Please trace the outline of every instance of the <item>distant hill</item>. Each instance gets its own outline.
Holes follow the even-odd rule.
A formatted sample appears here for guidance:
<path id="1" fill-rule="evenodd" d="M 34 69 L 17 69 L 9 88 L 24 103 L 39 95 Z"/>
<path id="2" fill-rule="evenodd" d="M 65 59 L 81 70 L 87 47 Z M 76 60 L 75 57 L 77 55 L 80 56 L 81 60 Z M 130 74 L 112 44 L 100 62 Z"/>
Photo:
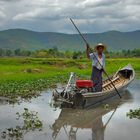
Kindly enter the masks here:
<path id="1" fill-rule="evenodd" d="M 32 50 L 45 49 L 55 47 L 57 46 L 58 49 L 63 50 L 69 50 L 73 51 L 74 50 L 83 50 L 85 49 L 84 46 L 85 45 L 78 34 L 66 34 L 62 33 L 44 32 L 37 32 L 21 29 L 10 29 L 8 30 L 0 31 L 0 48 L 11 49 L 16 49 L 18 48 L 28 50 Z M 118 51 L 118 50 L 129 49 L 140 48 L 140 30 L 136 30 L 138 31 L 127 32 L 111 31 L 110 31 L 102 33 L 92 33 L 84 34 L 84 35 L 92 46 L 96 44 L 101 42 L 107 45 L 109 50 Z"/>

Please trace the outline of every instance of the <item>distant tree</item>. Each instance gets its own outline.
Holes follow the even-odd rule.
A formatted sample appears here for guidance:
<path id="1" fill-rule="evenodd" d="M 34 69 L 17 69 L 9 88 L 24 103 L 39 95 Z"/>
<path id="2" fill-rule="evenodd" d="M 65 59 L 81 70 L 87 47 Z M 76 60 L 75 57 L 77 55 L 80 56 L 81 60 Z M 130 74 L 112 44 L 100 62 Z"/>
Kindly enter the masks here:
<path id="1" fill-rule="evenodd" d="M 81 58 L 82 56 L 82 52 L 78 51 L 79 52 L 73 52 L 72 58 L 75 59 Z"/>
<path id="2" fill-rule="evenodd" d="M 50 57 L 58 57 L 60 53 L 58 50 L 57 46 L 54 46 L 54 47 L 48 50 L 48 54 L 52 56 Z"/>
<path id="3" fill-rule="evenodd" d="M 47 52 L 43 50 L 38 50 L 40 51 L 36 51 L 34 54 L 34 56 L 39 58 L 43 58 L 47 57 Z"/>
<path id="4" fill-rule="evenodd" d="M 5 55 L 5 51 L 2 49 L 0 49 L 0 56 L 4 56 Z"/>
<path id="5" fill-rule="evenodd" d="M 20 49 L 16 49 L 14 52 L 14 53 L 16 56 L 20 56 L 21 50 Z"/>
<path id="6" fill-rule="evenodd" d="M 79 58 L 78 57 L 76 52 L 73 52 L 72 58 L 75 59 Z"/>
<path id="7" fill-rule="evenodd" d="M 106 56 L 106 58 L 110 58 L 111 56 L 111 55 L 106 49 L 105 52 L 104 52 Z"/>
<path id="8" fill-rule="evenodd" d="M 67 51 L 64 52 L 64 56 L 67 58 L 72 58 L 72 52 L 71 52 L 67 50 Z"/>
<path id="9" fill-rule="evenodd" d="M 20 50 L 20 55 L 23 56 L 30 56 L 31 55 L 31 51 L 27 50 L 22 50 L 21 52 Z"/>
<path id="10" fill-rule="evenodd" d="M 54 55 L 55 51 L 56 50 L 50 49 L 49 48 L 48 52 L 50 55 Z"/>
<path id="11" fill-rule="evenodd" d="M 132 55 L 135 57 L 140 57 L 140 49 L 136 49 L 132 50 Z"/>
<path id="12" fill-rule="evenodd" d="M 58 52 L 58 47 L 57 46 L 53 46 L 53 50 L 56 52 Z"/>
<path id="13" fill-rule="evenodd" d="M 5 53 L 6 56 L 12 56 L 12 52 L 13 54 L 12 50 L 6 50 Z"/>

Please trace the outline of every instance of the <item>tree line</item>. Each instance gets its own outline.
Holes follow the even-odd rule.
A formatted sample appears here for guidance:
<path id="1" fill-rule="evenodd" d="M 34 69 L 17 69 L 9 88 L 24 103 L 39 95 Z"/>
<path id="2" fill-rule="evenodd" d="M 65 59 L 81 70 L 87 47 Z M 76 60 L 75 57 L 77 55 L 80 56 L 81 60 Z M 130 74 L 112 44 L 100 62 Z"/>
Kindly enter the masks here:
<path id="1" fill-rule="evenodd" d="M 75 52 L 69 51 L 59 51 L 57 47 L 53 47 L 55 48 L 45 49 L 38 50 L 32 51 L 28 50 L 14 49 L 16 50 L 4 49 L 0 49 L 0 57 L 12 57 L 16 56 L 21 57 L 28 57 L 45 58 L 69 58 L 76 59 L 85 58 L 86 56 L 86 55 L 85 51 L 73 51 Z M 117 51 L 118 52 L 112 51 L 108 52 L 108 51 L 105 52 L 106 56 L 106 57 L 111 58 L 119 58 L 140 57 L 140 49 L 135 49 L 131 50 L 127 50 Z"/>

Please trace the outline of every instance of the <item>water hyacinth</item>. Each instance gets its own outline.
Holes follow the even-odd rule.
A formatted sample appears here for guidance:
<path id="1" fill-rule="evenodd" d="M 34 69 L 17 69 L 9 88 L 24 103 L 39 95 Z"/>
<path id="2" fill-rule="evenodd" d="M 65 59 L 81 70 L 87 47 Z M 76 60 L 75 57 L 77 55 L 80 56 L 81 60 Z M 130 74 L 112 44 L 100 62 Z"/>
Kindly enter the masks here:
<path id="1" fill-rule="evenodd" d="M 138 109 L 133 109 L 135 110 L 130 109 L 130 110 L 126 115 L 131 119 L 135 118 L 140 119 L 140 108 Z"/>
<path id="2" fill-rule="evenodd" d="M 38 91 L 41 91 L 49 87 L 49 88 L 55 84 L 61 82 L 59 81 L 63 82 L 66 81 L 66 77 L 62 76 L 58 76 L 60 77 L 54 77 L 51 79 L 41 79 L 29 81 L 17 81 L 19 82 L 15 81 L 7 81 L 0 84 L 0 96 L 7 97 L 12 100 L 17 99 L 19 97 L 27 99 L 33 97 L 35 97 L 39 95 L 38 93 L 41 93 Z"/>
<path id="3" fill-rule="evenodd" d="M 41 131 L 43 126 L 43 125 L 42 121 L 38 118 L 38 112 L 32 111 L 30 111 L 26 108 L 24 108 L 24 112 L 20 114 L 19 112 L 16 113 L 17 117 L 17 120 L 22 119 L 23 121 L 23 126 L 17 126 L 14 128 L 10 127 L 12 128 L 7 128 L 6 130 L 1 133 L 1 138 L 4 139 L 14 139 L 18 140 L 23 139 L 23 136 L 29 132 L 32 131 L 37 130 Z"/>

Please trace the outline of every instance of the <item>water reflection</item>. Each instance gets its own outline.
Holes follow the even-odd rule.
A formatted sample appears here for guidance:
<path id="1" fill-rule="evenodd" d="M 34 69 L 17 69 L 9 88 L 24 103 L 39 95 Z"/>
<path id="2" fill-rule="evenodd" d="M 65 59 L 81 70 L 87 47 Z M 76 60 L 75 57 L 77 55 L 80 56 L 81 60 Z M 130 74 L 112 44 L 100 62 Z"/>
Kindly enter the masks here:
<path id="1" fill-rule="evenodd" d="M 1 97 L 0 100 L 0 105 L 7 105 L 9 101 L 6 99 Z"/>
<path id="2" fill-rule="evenodd" d="M 51 126 L 52 131 L 52 137 L 55 139 L 57 139 L 57 137 L 60 132 L 60 131 L 64 131 L 67 136 L 69 140 L 77 140 L 77 133 L 79 129 L 89 129 L 91 130 L 91 134 L 92 140 L 104 140 L 104 133 L 106 128 L 116 111 L 118 107 L 124 103 L 126 99 L 127 100 L 132 99 L 132 97 L 129 91 L 124 91 L 128 93 L 126 95 L 125 93 L 123 97 L 120 101 L 120 99 L 116 99 L 112 101 L 109 102 L 109 106 L 110 107 L 106 108 L 102 105 L 102 106 L 86 110 L 70 109 L 62 109 L 60 114 L 59 116 Z M 106 119 L 106 123 L 103 122 L 103 117 L 110 112 L 110 116 Z"/>
<path id="3" fill-rule="evenodd" d="M 43 123 L 43 131 L 33 131 L 26 133 L 23 137 L 24 140 L 50 140 L 54 139 L 61 140 L 119 140 L 117 139 L 126 140 L 139 140 L 140 136 L 139 129 L 140 131 L 140 122 L 138 119 L 134 119 L 130 120 L 126 115 L 129 109 L 134 109 L 140 107 L 140 95 L 139 93 L 140 81 L 136 80 L 129 86 L 128 90 L 131 92 L 126 91 L 122 99 L 112 99 L 104 103 L 93 108 L 93 107 L 84 110 L 72 109 L 61 109 L 59 108 L 55 109 L 49 106 L 49 101 L 51 98 L 51 90 L 49 90 L 42 92 L 42 95 L 37 98 L 33 98 L 30 102 L 24 101 L 19 104 L 7 104 L 5 100 L 0 101 L 0 133 L 7 128 L 11 127 L 15 128 L 17 125 L 22 126 L 24 121 L 16 120 L 16 112 L 22 113 L 24 110 L 24 108 L 28 108 L 29 110 L 38 112 L 38 116 Z M 104 108 L 104 104 L 109 104 L 108 109 Z"/>

